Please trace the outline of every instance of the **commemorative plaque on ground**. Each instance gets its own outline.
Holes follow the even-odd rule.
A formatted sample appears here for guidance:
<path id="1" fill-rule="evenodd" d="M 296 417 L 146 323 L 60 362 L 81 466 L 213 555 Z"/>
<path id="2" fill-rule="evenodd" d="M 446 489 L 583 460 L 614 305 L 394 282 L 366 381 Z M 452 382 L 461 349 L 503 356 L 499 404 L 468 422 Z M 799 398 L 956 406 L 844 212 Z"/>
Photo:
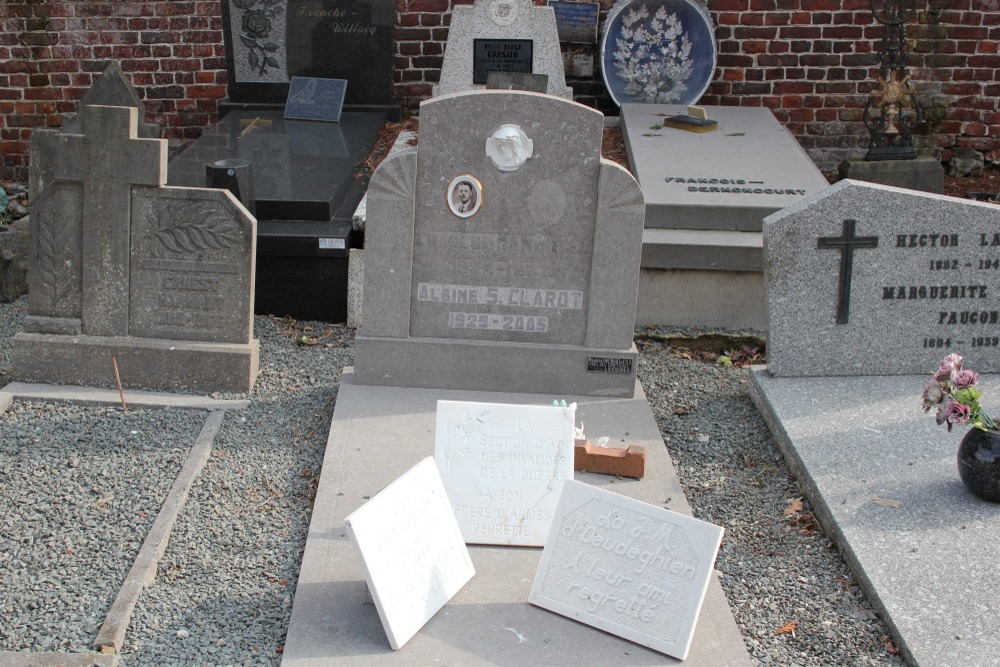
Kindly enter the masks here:
<path id="1" fill-rule="evenodd" d="M 845 180 L 808 199 L 766 218 L 764 234 L 768 321 L 768 371 L 775 376 L 884 375 L 928 373 L 948 352 L 960 352 L 978 372 L 1000 373 L 1000 217 L 994 205 L 867 183 Z"/>
<path id="2" fill-rule="evenodd" d="M 449 500 L 433 460 L 429 456 L 393 482 L 346 518 L 345 523 L 368 586 L 392 648 L 399 649 L 453 596 L 471 579 L 475 571 L 450 507 Z"/>
<path id="3" fill-rule="evenodd" d="M 720 527 L 579 482 L 566 481 L 529 597 L 532 603 L 680 659 L 686 659 L 723 533 Z"/>
<path id="4" fill-rule="evenodd" d="M 572 100 L 572 89 L 566 85 L 553 8 L 535 6 L 531 0 L 477 0 L 473 5 L 456 5 L 453 10 L 439 83 L 434 86 L 434 96 L 471 90 L 486 83 L 489 71 L 547 74 L 548 78 L 548 93 Z"/>
<path id="5" fill-rule="evenodd" d="M 563 481 L 573 477 L 573 446 L 575 407 L 530 406 L 450 401 L 438 401 L 435 436 L 435 457 L 461 530 L 466 543 L 526 546 L 544 546 Z"/>
<path id="6" fill-rule="evenodd" d="M 358 383 L 578 395 L 629 396 L 633 394 L 636 355 L 632 340 L 642 220 L 642 194 L 629 172 L 599 156 L 604 117 L 597 111 L 554 96 L 526 92 L 478 91 L 434 98 L 421 104 L 421 140 L 417 149 L 388 157 L 375 173 L 369 192 L 363 303 L 364 320 L 355 341 L 356 376 Z"/>

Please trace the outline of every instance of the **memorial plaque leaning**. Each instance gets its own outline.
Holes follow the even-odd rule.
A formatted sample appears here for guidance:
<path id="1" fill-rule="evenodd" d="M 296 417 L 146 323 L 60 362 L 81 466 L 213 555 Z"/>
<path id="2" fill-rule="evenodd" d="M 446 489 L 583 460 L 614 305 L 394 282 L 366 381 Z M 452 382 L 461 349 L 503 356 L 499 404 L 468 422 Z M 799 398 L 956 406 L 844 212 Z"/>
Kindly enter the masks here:
<path id="1" fill-rule="evenodd" d="M 723 533 L 720 527 L 579 482 L 566 481 L 529 597 L 529 602 L 683 660 L 687 655 Z"/>
<path id="2" fill-rule="evenodd" d="M 526 546 L 544 546 L 563 481 L 573 478 L 575 404 L 568 407 L 515 405 L 451 401 L 438 401 L 435 437 L 435 457 L 461 530 L 466 543 Z"/>

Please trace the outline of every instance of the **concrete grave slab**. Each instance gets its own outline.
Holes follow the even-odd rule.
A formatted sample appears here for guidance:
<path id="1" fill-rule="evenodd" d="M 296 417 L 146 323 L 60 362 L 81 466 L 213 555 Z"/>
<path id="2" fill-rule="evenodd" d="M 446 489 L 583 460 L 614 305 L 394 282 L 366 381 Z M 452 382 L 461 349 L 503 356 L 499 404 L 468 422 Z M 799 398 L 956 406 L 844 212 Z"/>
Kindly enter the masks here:
<path id="1" fill-rule="evenodd" d="M 563 481 L 573 478 L 575 407 L 529 406 L 442 400 L 437 403 L 435 438 L 435 457 L 465 542 L 472 544 L 502 544 L 518 546 L 544 546 Z"/>
<path id="2" fill-rule="evenodd" d="M 720 527 L 573 480 L 566 481 L 529 596 L 531 603 L 684 660 L 687 656 L 723 534 Z"/>
<path id="3" fill-rule="evenodd" d="M 1000 321 L 1000 224 L 995 205 L 847 180 L 767 218 L 764 231 L 768 324 L 768 369 L 774 376 L 878 375 L 930 373 L 946 353 L 959 350 L 975 370 L 988 373 L 1000 371 L 998 328 Z"/>
<path id="4" fill-rule="evenodd" d="M 827 535 L 833 538 L 891 632 L 909 665 L 991 665 L 1000 654 L 1000 636 L 996 631 L 996 605 L 1000 595 L 1000 582 L 995 575 L 996 544 L 1000 541 L 1000 515 L 997 506 L 970 495 L 957 475 L 956 454 L 962 434 L 935 425 L 933 415 L 920 411 L 920 394 L 936 364 L 923 375 L 809 378 L 775 378 L 760 366 L 750 371 L 751 396 L 765 418 L 793 473 L 806 493 Z M 980 376 L 980 385 L 988 398 L 1000 394 L 1000 375 Z"/>
<path id="5" fill-rule="evenodd" d="M 427 457 L 345 518 L 345 524 L 392 649 L 400 649 L 474 576 L 475 571 L 455 519 L 449 499 L 433 458 Z"/>
<path id="6" fill-rule="evenodd" d="M 604 118 L 598 111 L 551 96 L 526 92 L 486 91 L 442 96 L 421 105 L 422 136 L 418 149 L 387 158 L 373 177 L 369 193 L 363 302 L 364 322 L 354 344 L 359 383 L 476 389 L 486 384 L 497 390 L 525 390 L 558 394 L 628 395 L 632 391 L 636 356 L 631 341 L 641 239 L 642 194 L 626 170 L 599 157 Z M 486 152 L 488 141 L 510 142 L 517 138 L 523 163 L 500 166 Z M 465 213 L 447 195 L 456 183 L 477 187 L 477 209 Z M 499 127 L 512 135 L 494 138 Z"/>
<path id="7" fill-rule="evenodd" d="M 284 667 L 332 665 L 427 664 L 585 664 L 660 665 L 680 662 L 528 604 L 527 597 L 540 557 L 539 550 L 479 545 L 469 549 L 477 574 L 400 652 L 391 650 L 376 611 L 365 593 L 342 519 L 363 504 L 365 500 L 433 451 L 437 400 L 465 400 L 536 405 L 552 397 L 462 390 L 429 390 L 357 385 L 349 368 L 342 378 L 292 611 L 283 658 Z M 641 387 L 635 387 L 636 399 L 564 396 L 578 403 L 577 418 L 596 431 L 649 448 L 646 478 L 635 480 L 579 473 L 577 479 L 637 499 L 691 514 Z M 686 665 L 690 667 L 748 666 L 752 664 L 717 579 L 713 576 Z"/>
<path id="8" fill-rule="evenodd" d="M 709 118 L 718 121 L 718 130 L 702 134 L 662 126 L 665 117 L 686 113 L 686 106 L 662 104 L 623 104 L 621 112 L 623 133 L 630 166 L 643 190 L 647 208 L 646 226 L 652 228 L 760 232 L 764 217 L 827 187 L 829 183 L 794 138 L 767 108 L 705 106 Z"/>
<path id="9" fill-rule="evenodd" d="M 543 74 L 548 75 L 548 93 L 572 100 L 572 89 L 566 85 L 555 15 L 551 7 L 538 7 L 530 0 L 477 0 L 471 5 L 455 5 L 453 10 L 442 68 L 440 82 L 433 87 L 433 96 L 472 90 L 486 85 L 486 74 L 490 69 Z M 477 60 L 481 61 L 481 81 L 476 81 L 477 72 L 475 67 Z"/>
<path id="10" fill-rule="evenodd" d="M 54 163 L 53 183 L 32 202 L 29 311 L 24 320 L 24 331 L 14 337 L 12 365 L 16 379 L 35 382 L 109 386 L 117 384 L 115 365 L 119 366 L 122 385 L 132 388 L 201 391 L 248 391 L 256 380 L 260 348 L 252 333 L 256 221 L 228 191 L 163 187 L 166 180 L 166 140 L 136 138 L 137 112 L 133 107 L 89 106 L 85 108 L 87 135 L 61 134 L 53 136 L 60 155 Z"/>

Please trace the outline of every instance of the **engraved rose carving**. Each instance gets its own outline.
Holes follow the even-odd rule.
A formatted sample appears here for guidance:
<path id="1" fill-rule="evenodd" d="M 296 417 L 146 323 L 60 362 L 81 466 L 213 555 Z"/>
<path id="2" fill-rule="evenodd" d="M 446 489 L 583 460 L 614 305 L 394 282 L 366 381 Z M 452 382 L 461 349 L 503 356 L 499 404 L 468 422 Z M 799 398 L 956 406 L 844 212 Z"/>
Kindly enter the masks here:
<path id="1" fill-rule="evenodd" d="M 272 26 L 272 18 L 283 12 L 283 7 L 274 0 L 232 0 L 233 5 L 238 8 L 244 10 L 241 20 L 241 30 L 243 34 L 239 35 L 240 40 L 249 50 L 247 54 L 247 61 L 251 68 L 256 70 L 259 75 L 267 74 L 268 67 L 276 68 L 280 66 L 276 54 L 281 47 L 278 43 L 271 41 L 259 41 L 268 39 Z"/>

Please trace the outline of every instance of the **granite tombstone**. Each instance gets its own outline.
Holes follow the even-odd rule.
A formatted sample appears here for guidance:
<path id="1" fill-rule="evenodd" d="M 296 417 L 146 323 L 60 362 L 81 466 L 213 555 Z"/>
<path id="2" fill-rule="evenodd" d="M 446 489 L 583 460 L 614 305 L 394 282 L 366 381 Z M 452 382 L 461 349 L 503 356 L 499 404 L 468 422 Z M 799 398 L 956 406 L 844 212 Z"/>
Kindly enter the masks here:
<path id="1" fill-rule="evenodd" d="M 628 171 L 600 157 L 603 116 L 595 110 L 553 96 L 527 92 L 481 91 L 437 97 L 421 104 L 421 141 L 416 151 L 401 152 L 381 163 L 369 191 L 363 303 L 364 321 L 355 343 L 356 378 L 364 384 L 515 390 L 570 395 L 633 395 L 636 355 L 632 335 L 643 214 L 642 193 Z M 475 213 L 448 195 L 462 196 L 468 184 L 477 204 Z"/>
<path id="2" fill-rule="evenodd" d="M 59 134 L 53 182 L 32 201 L 31 280 L 29 311 L 13 345 L 13 370 L 18 379 L 44 382 L 114 386 L 113 362 L 120 368 L 122 385 L 152 389 L 211 391 L 249 391 L 257 376 L 259 346 L 252 333 L 255 220 L 228 191 L 166 187 L 166 140 L 137 138 L 137 112 L 133 107 L 86 106 L 86 135 Z"/>
<path id="3" fill-rule="evenodd" d="M 389 0 L 221 0 L 227 63 L 229 101 L 236 103 L 261 102 L 281 103 L 286 100 L 292 76 L 300 76 L 350 80 L 344 103 L 351 105 L 379 105 L 392 104 L 395 4 Z"/>
<path id="4" fill-rule="evenodd" d="M 529 597 L 532 603 L 683 660 L 687 657 L 723 534 L 723 528 L 579 482 L 566 481 Z"/>
<path id="5" fill-rule="evenodd" d="M 337 322 L 346 320 L 348 259 L 350 248 L 361 245 L 361 234 L 352 232 L 351 220 L 368 184 L 365 162 L 387 118 L 399 120 L 400 108 L 393 98 L 395 4 L 387 0 L 221 0 L 228 73 L 228 98 L 219 102 L 220 121 L 170 164 L 170 184 L 204 186 L 203 164 L 220 160 L 250 160 L 254 185 L 259 234 L 255 306 L 258 313 Z M 304 115 L 302 101 L 319 91 L 309 80 L 319 86 L 321 80 L 339 80 L 327 104 L 315 104 Z M 299 118 L 339 119 L 339 125 L 292 119 Z M 305 80 L 303 90 L 289 90 L 296 76 Z M 306 283 L 317 289 L 299 289 Z"/>
<path id="6" fill-rule="evenodd" d="M 531 0 L 477 0 L 473 5 L 456 5 L 453 11 L 440 79 L 432 91 L 435 96 L 471 90 L 485 85 L 490 71 L 546 74 L 548 78 L 548 93 L 572 100 L 572 89 L 566 86 L 561 54 L 552 7 L 536 7 Z"/>
<path id="7" fill-rule="evenodd" d="M 976 370 L 986 373 L 1000 372 L 998 326 L 1000 322 L 1000 217 L 993 205 L 862 182 L 846 180 L 766 218 L 764 231 L 768 324 L 768 371 L 775 376 L 828 376 L 924 374 L 936 368 L 941 357 L 959 351 Z"/>
<path id="8" fill-rule="evenodd" d="M 568 407 L 519 405 L 442 400 L 437 403 L 435 438 L 435 458 L 464 538 L 469 544 L 499 544 L 521 546 L 544 546 L 563 481 L 573 478 L 575 404 Z"/>

